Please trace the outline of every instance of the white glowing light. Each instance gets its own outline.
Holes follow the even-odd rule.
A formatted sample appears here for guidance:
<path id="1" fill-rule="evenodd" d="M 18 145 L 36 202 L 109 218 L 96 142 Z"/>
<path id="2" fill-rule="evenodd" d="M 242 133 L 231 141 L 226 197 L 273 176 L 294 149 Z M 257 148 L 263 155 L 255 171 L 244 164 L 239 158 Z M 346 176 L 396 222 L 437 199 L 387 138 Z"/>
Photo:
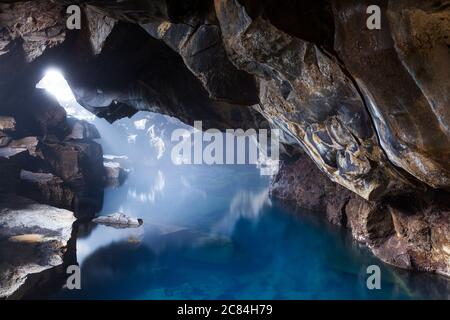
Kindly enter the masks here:
<path id="1" fill-rule="evenodd" d="M 94 115 L 80 105 L 79 105 L 74 96 L 67 82 L 64 78 L 61 72 L 55 69 L 51 69 L 46 72 L 44 77 L 41 80 L 36 86 L 36 88 L 44 89 L 53 95 L 57 100 L 62 107 L 66 110 L 67 114 L 76 118 L 91 121 L 95 120 L 95 115 Z"/>

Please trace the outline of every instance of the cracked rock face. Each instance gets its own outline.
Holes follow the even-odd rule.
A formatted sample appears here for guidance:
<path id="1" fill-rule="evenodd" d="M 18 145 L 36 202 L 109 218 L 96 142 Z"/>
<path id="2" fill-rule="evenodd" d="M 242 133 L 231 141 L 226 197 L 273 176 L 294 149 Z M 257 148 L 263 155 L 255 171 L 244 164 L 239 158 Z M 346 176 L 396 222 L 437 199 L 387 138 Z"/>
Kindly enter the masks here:
<path id="1" fill-rule="evenodd" d="M 335 49 L 356 81 L 364 97 L 384 151 L 391 162 L 416 178 L 434 188 L 448 188 L 450 184 L 450 134 L 448 127 L 450 122 L 449 95 L 450 77 L 449 30 L 450 9 L 438 6 L 440 2 L 406 1 L 378 1 L 382 9 L 382 26 L 380 30 L 369 30 L 364 27 L 366 22 L 365 18 L 364 5 L 357 6 L 351 1 L 336 1 L 334 8 L 336 28 Z M 374 3 L 365 0 L 363 4 Z"/>
<path id="2" fill-rule="evenodd" d="M 345 73 L 337 61 L 314 44 L 292 37 L 273 26 L 270 22 L 259 17 L 251 18 L 244 7 L 235 0 L 216 1 L 216 9 L 224 34 L 224 41 L 235 64 L 241 68 L 257 76 L 260 80 L 260 89 L 261 111 L 273 124 L 293 136 L 306 152 L 331 179 L 367 199 L 377 199 L 387 194 L 394 194 L 413 186 L 389 163 L 377 141 L 376 134 L 363 100 L 353 82 Z"/>

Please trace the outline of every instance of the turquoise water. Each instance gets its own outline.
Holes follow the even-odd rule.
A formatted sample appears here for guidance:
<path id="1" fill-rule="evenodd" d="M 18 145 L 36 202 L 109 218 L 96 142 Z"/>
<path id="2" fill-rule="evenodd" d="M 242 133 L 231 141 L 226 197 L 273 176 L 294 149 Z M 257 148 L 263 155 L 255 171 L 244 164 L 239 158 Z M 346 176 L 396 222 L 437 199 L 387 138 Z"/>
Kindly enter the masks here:
<path id="1" fill-rule="evenodd" d="M 62 290 L 52 297 L 64 299 L 412 299 L 449 298 L 450 282 L 441 277 L 403 271 L 386 265 L 371 255 L 366 248 L 354 242 L 347 231 L 331 226 L 316 213 L 296 212 L 270 198 L 268 192 L 270 178 L 261 176 L 255 166 L 175 166 L 169 162 L 167 152 L 158 162 L 148 148 L 148 138 L 124 120 L 115 125 L 126 131 L 112 133 L 99 126 L 103 135 L 112 136 L 115 143 L 111 144 L 104 138 L 102 142 L 106 152 L 126 152 L 133 171 L 123 185 L 106 189 L 102 215 L 119 211 L 145 220 L 142 227 L 134 229 L 116 229 L 91 223 L 79 223 L 77 239 L 77 260 L 81 267 L 81 290 Z M 381 290 L 369 290 L 366 285 L 367 267 L 375 263 L 381 267 Z M 166 144 L 166 151 L 170 149 L 164 132 L 170 124 L 166 123 L 155 130 Z M 119 139 L 135 133 L 138 137 L 131 144 Z M 111 147 L 124 144 L 126 148 L 117 151 Z"/>
<path id="2" fill-rule="evenodd" d="M 122 187 L 106 191 L 103 213 L 122 211 L 144 219 L 144 225 L 137 229 L 114 229 L 109 227 L 88 225 L 82 226 L 90 231 L 79 235 L 77 246 L 78 261 L 81 266 L 82 290 L 62 290 L 57 298 L 108 299 L 383 299 L 448 298 L 447 283 L 442 278 L 405 272 L 384 265 L 352 241 L 347 233 L 331 226 L 310 214 L 290 211 L 269 198 L 267 193 L 268 179 L 259 177 L 258 171 L 250 169 L 196 167 L 186 175 L 183 170 L 158 171 L 149 175 L 136 170 Z M 382 268 L 382 290 L 368 290 L 366 286 L 366 267 L 376 263 Z"/>

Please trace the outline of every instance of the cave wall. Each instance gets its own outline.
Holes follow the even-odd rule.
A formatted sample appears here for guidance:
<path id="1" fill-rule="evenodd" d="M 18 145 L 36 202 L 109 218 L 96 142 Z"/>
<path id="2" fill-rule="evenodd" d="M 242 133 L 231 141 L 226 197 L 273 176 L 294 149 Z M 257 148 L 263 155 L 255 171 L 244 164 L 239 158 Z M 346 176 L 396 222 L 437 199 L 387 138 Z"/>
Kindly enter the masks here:
<path id="1" fill-rule="evenodd" d="M 204 120 L 204 128 L 279 128 L 285 133 L 284 142 L 297 151 L 274 180 L 273 195 L 307 208 L 325 212 L 331 221 L 350 228 L 355 238 L 368 244 L 374 253 L 385 261 L 403 267 L 449 273 L 449 241 L 445 235 L 448 227 L 448 204 L 441 199 L 448 197 L 450 185 L 449 96 L 450 78 L 449 29 L 450 11 L 447 1 L 392 0 L 362 1 L 340 0 L 302 1 L 201 0 L 181 1 L 75 1 L 82 6 L 83 20 L 81 31 L 65 30 L 65 6 L 73 1 L 7 1 L 0 6 L 0 95 L 2 106 L 18 106 L 17 97 L 31 88 L 50 64 L 62 70 L 81 105 L 111 122 L 141 110 L 154 111 L 174 116 L 189 124 L 196 120 Z M 367 30 L 365 9 L 372 4 L 381 6 L 381 30 Z M 414 207 L 404 207 L 405 198 L 420 200 Z"/>

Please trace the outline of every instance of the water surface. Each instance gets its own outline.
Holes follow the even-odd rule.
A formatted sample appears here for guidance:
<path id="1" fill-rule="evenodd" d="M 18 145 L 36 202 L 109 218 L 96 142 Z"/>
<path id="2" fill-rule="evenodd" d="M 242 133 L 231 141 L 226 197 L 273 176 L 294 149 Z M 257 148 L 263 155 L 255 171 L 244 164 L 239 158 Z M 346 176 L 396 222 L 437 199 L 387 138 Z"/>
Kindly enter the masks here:
<path id="1" fill-rule="evenodd" d="M 101 214 L 120 212 L 144 219 L 144 225 L 135 229 L 119 229 L 88 223 L 80 224 L 77 241 L 77 259 L 81 267 L 82 290 L 63 289 L 53 297 L 68 299 L 76 298 L 80 299 L 410 299 L 449 298 L 449 284 L 446 279 L 436 276 L 408 272 L 385 265 L 370 254 L 366 248 L 354 242 L 348 232 L 330 225 L 316 214 L 293 211 L 268 196 L 269 178 L 260 176 L 260 171 L 253 166 L 175 166 L 167 160 L 167 153 L 155 162 L 162 145 L 151 142 L 157 137 L 162 137 L 167 151 L 168 145 L 163 126 L 149 133 L 147 127 L 144 140 L 139 133 L 142 123 L 133 129 L 126 122 L 120 123 L 126 132 L 125 153 L 129 156 L 133 171 L 122 186 L 107 188 Z M 373 264 L 380 265 L 382 272 L 382 290 L 368 290 L 366 284 L 366 268 Z M 147 157 L 140 153 L 145 146 L 152 146 L 155 152 Z M 102 140 L 107 153 L 111 146 L 119 144 Z M 124 134 L 117 134 L 116 142 Z M 129 135 L 135 136 L 130 143 Z"/>

